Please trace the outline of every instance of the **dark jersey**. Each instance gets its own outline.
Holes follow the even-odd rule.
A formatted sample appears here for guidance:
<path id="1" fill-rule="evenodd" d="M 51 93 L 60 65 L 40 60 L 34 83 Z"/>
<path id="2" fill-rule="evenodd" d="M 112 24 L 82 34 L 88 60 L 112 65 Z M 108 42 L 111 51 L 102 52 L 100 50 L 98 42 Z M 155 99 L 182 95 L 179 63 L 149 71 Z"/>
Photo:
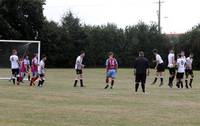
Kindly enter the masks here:
<path id="1" fill-rule="evenodd" d="M 134 65 L 135 70 L 136 68 L 136 74 L 145 74 L 147 69 L 149 68 L 149 64 L 148 60 L 144 57 L 138 57 L 135 62 Z"/>

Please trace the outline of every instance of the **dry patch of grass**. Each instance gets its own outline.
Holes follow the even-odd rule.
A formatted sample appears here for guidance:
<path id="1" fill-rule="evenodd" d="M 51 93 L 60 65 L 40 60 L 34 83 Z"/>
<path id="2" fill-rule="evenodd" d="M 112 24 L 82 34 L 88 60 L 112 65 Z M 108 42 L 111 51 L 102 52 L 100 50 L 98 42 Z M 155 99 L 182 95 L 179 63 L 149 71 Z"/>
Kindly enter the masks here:
<path id="1" fill-rule="evenodd" d="M 152 80 L 154 76 L 152 75 L 148 78 L 147 85 L 147 90 L 148 94 L 143 94 L 140 92 L 136 94 L 134 92 L 133 78 L 131 69 L 119 69 L 118 76 L 114 90 L 104 90 L 105 70 L 101 69 L 87 69 L 84 71 L 85 77 L 86 88 L 73 88 L 74 72 L 72 69 L 51 69 L 47 71 L 47 80 L 44 88 L 30 87 L 25 83 L 25 84 L 18 86 L 13 86 L 10 82 L 3 80 L 0 81 L 0 125 L 5 126 L 200 126 L 200 92 L 200 86 L 198 85 L 200 72 L 195 72 L 195 77 L 194 88 L 189 90 L 171 89 L 167 88 L 167 71 L 165 75 L 165 85 L 159 89 L 158 85 L 151 85 L 149 84 Z M 5 69 L 0 72 L 5 74 L 8 70 Z M 155 72 L 151 71 L 152 74 Z"/>

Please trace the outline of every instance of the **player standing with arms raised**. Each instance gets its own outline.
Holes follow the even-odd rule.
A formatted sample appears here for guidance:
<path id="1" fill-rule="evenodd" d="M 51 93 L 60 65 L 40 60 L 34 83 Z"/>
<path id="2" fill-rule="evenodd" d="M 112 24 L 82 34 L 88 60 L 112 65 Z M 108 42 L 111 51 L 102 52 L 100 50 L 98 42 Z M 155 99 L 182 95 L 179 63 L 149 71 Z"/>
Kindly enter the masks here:
<path id="1" fill-rule="evenodd" d="M 156 71 L 156 76 L 152 84 L 155 84 L 156 83 L 158 78 L 160 77 L 160 80 L 161 82 L 159 86 L 161 87 L 164 83 L 163 82 L 163 73 L 165 69 L 164 66 L 164 62 L 160 55 L 158 53 L 157 49 L 154 49 L 153 51 L 153 55 L 154 54 L 156 58 L 155 63 L 156 61 L 156 67 L 154 68 L 158 71 Z"/>
<path id="2" fill-rule="evenodd" d="M 114 57 L 114 53 L 113 52 L 109 52 L 109 57 L 106 61 L 106 87 L 103 89 L 107 89 L 109 86 L 109 81 L 111 81 L 111 85 L 110 89 L 112 89 L 114 85 L 114 80 L 115 80 L 118 68 L 118 63 L 116 59 Z"/>
<path id="3" fill-rule="evenodd" d="M 24 58 L 24 62 L 23 60 L 25 66 L 27 77 L 28 75 L 28 79 L 30 82 L 30 63 L 29 56 L 27 54 Z"/>
<path id="4" fill-rule="evenodd" d="M 192 65 L 193 61 L 193 55 L 191 52 L 190 56 L 186 59 L 186 73 L 185 71 L 186 77 L 185 81 L 186 85 L 186 88 L 189 88 L 188 85 L 188 79 L 190 75 L 190 80 L 189 84 L 190 88 L 191 88 L 192 88 L 192 84 L 194 76 L 193 71 Z"/>
<path id="5" fill-rule="evenodd" d="M 20 82 L 19 77 L 19 59 L 17 55 L 17 50 L 15 49 L 12 50 L 12 55 L 10 56 L 11 68 L 12 72 L 12 76 L 13 84 L 15 84 L 15 80 L 17 77 L 17 84 L 18 86 Z"/>
<path id="6" fill-rule="evenodd" d="M 176 73 L 176 70 L 175 65 L 176 67 L 175 59 L 175 55 L 173 50 L 170 50 L 168 56 L 168 67 L 170 76 L 169 77 L 169 81 L 168 85 L 171 89 L 173 86 L 173 81 L 175 77 Z"/>
<path id="7" fill-rule="evenodd" d="M 75 65 L 76 75 L 77 75 L 75 79 L 74 86 L 75 88 L 77 85 L 79 79 L 80 81 L 80 86 L 83 87 L 84 87 L 83 80 L 83 73 L 82 69 L 86 66 L 82 64 L 83 59 L 85 56 L 85 52 L 83 51 L 81 51 L 80 55 L 77 57 Z"/>

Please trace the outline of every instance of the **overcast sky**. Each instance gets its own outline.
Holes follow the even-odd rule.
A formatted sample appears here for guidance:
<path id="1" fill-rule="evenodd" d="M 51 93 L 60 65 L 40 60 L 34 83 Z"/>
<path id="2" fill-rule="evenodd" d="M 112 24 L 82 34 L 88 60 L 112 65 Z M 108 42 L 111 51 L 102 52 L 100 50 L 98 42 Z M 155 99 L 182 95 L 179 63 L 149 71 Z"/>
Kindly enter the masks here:
<path id="1" fill-rule="evenodd" d="M 94 25 L 107 24 L 108 22 L 117 24 L 119 27 L 123 28 L 128 25 L 136 24 L 140 21 L 143 21 L 148 24 L 152 22 L 157 22 L 157 16 L 158 4 L 155 3 L 159 0 L 46 0 L 46 4 L 44 7 L 44 13 L 48 20 L 53 20 L 60 23 L 61 18 L 67 10 L 71 10 L 76 16 L 80 18 L 83 23 Z M 181 33 L 185 32 L 189 30 L 194 26 L 200 23 L 200 0 L 163 0 L 164 2 L 162 5 L 162 15 L 161 19 L 162 31 L 165 33 Z"/>

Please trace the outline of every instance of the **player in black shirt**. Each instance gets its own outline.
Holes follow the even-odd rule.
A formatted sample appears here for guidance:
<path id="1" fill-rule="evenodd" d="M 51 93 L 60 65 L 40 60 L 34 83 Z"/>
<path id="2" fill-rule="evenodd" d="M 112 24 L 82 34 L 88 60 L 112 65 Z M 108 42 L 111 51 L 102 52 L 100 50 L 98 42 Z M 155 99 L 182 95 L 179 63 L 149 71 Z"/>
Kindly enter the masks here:
<path id="1" fill-rule="evenodd" d="M 139 87 L 139 83 L 141 82 L 141 86 L 142 86 L 143 93 L 145 93 L 145 86 L 146 80 L 146 76 L 149 75 L 149 64 L 148 59 L 144 57 L 144 53 L 145 52 L 141 51 L 139 52 L 139 56 L 136 60 L 134 64 L 134 68 L 135 82 L 136 83 L 135 86 L 135 92 L 137 92 Z"/>

